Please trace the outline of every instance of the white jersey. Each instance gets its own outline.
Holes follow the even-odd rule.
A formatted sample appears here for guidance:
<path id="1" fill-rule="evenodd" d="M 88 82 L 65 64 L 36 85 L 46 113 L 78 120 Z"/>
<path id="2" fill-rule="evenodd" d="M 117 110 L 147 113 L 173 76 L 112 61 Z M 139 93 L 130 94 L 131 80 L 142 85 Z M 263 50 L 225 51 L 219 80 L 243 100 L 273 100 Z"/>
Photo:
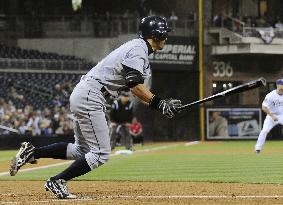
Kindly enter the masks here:
<path id="1" fill-rule="evenodd" d="M 125 79 L 125 72 L 122 65 L 132 68 L 140 72 L 144 79 L 149 78 L 151 74 L 149 62 L 148 57 L 149 53 L 148 48 L 146 42 L 142 39 L 135 39 L 130 41 L 129 41 L 119 47 L 113 51 L 108 55 L 87 73 L 86 76 L 90 77 L 104 85 L 107 91 L 112 95 L 116 96 L 118 91 L 120 91 L 126 88 Z"/>
<path id="2" fill-rule="evenodd" d="M 279 95 L 276 90 L 274 90 L 267 94 L 262 104 L 263 106 L 267 107 L 270 112 L 276 115 L 282 115 L 283 113 L 283 95 Z"/>

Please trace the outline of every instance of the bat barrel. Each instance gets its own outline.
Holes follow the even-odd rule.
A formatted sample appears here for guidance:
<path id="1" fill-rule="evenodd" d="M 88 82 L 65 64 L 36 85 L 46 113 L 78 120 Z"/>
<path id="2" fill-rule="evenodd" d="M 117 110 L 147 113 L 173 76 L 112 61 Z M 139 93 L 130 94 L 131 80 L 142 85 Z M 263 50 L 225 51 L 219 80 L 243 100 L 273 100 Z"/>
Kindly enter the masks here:
<path id="1" fill-rule="evenodd" d="M 266 82 L 265 78 L 262 77 L 258 79 L 235 87 L 224 91 L 208 97 L 188 104 L 186 104 L 176 109 L 178 110 L 182 110 L 189 107 L 200 104 L 223 97 L 239 93 L 247 91 L 253 89 L 263 86 L 266 86 Z"/>

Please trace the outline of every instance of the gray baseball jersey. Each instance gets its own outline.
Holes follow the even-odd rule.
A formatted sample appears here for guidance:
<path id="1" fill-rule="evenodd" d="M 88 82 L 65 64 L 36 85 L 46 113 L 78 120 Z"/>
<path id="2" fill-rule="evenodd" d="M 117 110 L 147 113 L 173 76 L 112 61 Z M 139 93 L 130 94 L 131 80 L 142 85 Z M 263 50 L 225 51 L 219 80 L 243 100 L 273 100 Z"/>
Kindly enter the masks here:
<path id="1" fill-rule="evenodd" d="M 139 71 L 144 79 L 148 78 L 151 74 L 149 62 L 148 57 L 148 48 L 145 41 L 142 39 L 135 39 L 130 41 L 129 41 L 118 48 L 112 52 L 101 61 L 86 74 L 86 76 L 91 77 L 96 80 L 103 84 L 108 92 L 113 95 L 117 97 L 117 91 L 125 89 L 125 73 L 122 65 L 132 68 Z"/>
<path id="2" fill-rule="evenodd" d="M 70 143 L 67 148 L 67 157 L 70 159 L 76 159 L 84 155 L 89 166 L 93 169 L 105 163 L 108 159 L 111 151 L 110 142 L 109 129 L 105 117 L 105 99 L 102 92 L 102 89 L 106 89 L 110 94 L 116 96 L 120 90 L 126 89 L 125 78 L 126 74 L 123 69 L 123 65 L 137 70 L 141 73 L 143 78 L 145 79 L 151 75 L 148 57 L 149 50 L 146 42 L 142 39 L 134 39 L 122 45 L 107 56 L 87 73 L 81 80 L 74 89 L 70 97 L 70 108 L 74 118 L 74 123 L 75 143 Z"/>

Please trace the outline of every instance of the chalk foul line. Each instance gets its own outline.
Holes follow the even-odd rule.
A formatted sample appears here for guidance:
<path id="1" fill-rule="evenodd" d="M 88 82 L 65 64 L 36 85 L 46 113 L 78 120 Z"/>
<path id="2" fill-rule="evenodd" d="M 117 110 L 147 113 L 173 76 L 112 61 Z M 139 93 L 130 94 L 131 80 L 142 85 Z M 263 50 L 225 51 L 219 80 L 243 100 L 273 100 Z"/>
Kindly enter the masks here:
<path id="1" fill-rule="evenodd" d="M 69 161 L 58 163 L 48 165 L 40 166 L 32 168 L 21 169 L 17 172 L 26 172 L 38 170 L 43 169 L 55 167 L 69 164 L 73 162 L 73 160 L 69 160 Z M 160 146 L 158 147 L 150 148 L 142 150 L 138 150 L 132 153 L 141 153 L 160 150 L 166 149 L 170 147 L 175 147 L 181 145 L 179 144 L 174 144 L 172 145 Z M 185 143 L 185 146 L 189 146 L 193 145 L 198 144 L 198 141 L 194 141 L 196 142 L 191 142 Z M 1 174 L 0 172 L 0 177 L 2 176 L 9 175 L 9 172 L 2 172 Z M 115 152 L 115 153 L 110 154 L 111 157 L 115 156 L 120 155 Z"/>

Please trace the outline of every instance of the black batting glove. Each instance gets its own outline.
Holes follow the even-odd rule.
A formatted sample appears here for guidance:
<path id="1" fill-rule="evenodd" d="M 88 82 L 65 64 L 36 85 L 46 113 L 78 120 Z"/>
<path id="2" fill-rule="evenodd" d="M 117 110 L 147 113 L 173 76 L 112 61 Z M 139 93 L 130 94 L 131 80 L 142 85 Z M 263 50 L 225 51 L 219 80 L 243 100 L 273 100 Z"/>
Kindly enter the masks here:
<path id="1" fill-rule="evenodd" d="M 173 98 L 167 99 L 161 99 L 155 95 L 154 95 L 151 100 L 149 104 L 149 106 L 162 112 L 162 114 L 169 118 L 173 118 L 175 115 L 175 114 L 179 112 L 178 110 L 178 106 L 179 107 L 182 105 L 180 100 L 172 99 Z"/>
<path id="2" fill-rule="evenodd" d="M 160 101 L 158 105 L 159 110 L 161 111 L 163 115 L 164 115 L 168 118 L 173 118 L 179 111 L 178 112 L 178 107 L 180 107 L 182 105 L 180 100 L 175 99 L 171 99 L 172 98 L 168 99 L 165 99 Z"/>

